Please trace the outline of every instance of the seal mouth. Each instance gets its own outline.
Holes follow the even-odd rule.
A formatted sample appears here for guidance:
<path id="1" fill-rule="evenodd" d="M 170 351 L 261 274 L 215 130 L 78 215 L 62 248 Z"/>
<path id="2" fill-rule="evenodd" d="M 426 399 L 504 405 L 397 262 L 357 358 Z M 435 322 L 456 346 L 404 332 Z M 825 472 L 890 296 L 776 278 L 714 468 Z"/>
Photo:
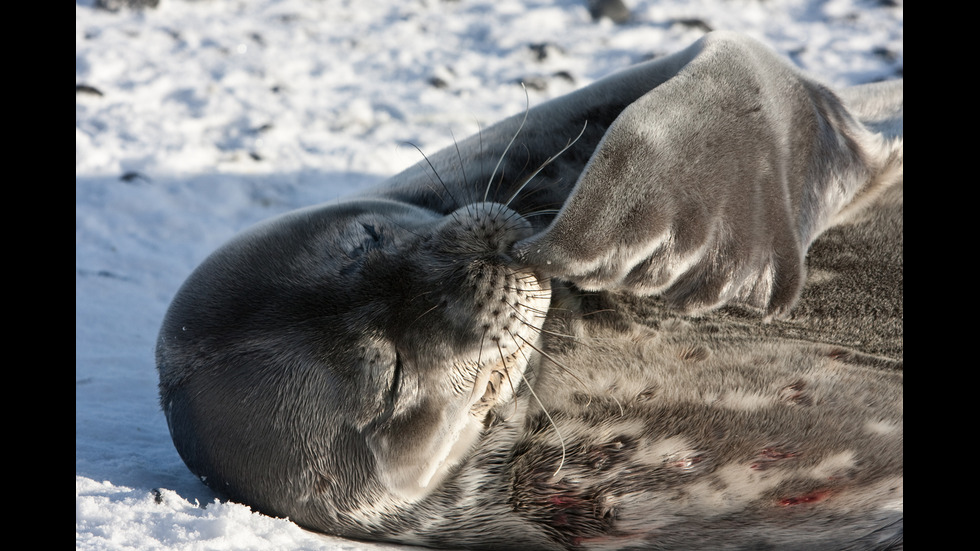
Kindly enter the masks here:
<path id="1" fill-rule="evenodd" d="M 505 378 L 509 379 L 505 373 L 496 369 L 491 371 L 486 387 L 485 391 L 481 398 L 475 402 L 471 409 L 475 414 L 484 413 L 489 407 L 495 403 L 501 390 L 502 384 Z"/>
<path id="2" fill-rule="evenodd" d="M 530 345 L 524 344 L 512 353 L 501 357 L 501 359 L 491 364 L 485 364 L 474 383 L 473 390 L 471 395 L 472 405 L 470 410 L 472 415 L 479 417 L 486 415 L 492 407 L 513 397 L 516 390 L 513 377 L 522 375 L 527 363 L 525 351 Z"/>

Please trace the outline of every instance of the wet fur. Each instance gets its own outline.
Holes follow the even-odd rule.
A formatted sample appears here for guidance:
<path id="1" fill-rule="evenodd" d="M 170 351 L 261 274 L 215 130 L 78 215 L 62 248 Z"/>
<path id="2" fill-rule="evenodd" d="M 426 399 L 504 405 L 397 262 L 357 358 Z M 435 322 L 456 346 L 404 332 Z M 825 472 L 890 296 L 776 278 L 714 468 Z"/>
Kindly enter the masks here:
<path id="1" fill-rule="evenodd" d="M 832 92 L 800 74 L 759 44 L 736 35 L 715 32 L 681 53 L 637 67 L 508 119 L 345 203 L 306 208 L 252 228 L 211 256 L 185 283 L 164 320 L 157 351 L 162 403 L 178 451 L 195 474 L 221 494 L 312 529 L 350 537 L 458 548 L 510 549 L 871 549 L 903 546 L 902 82 Z M 701 119 L 683 111 L 695 107 L 714 114 Z M 764 168 L 743 161 L 764 158 Z"/>

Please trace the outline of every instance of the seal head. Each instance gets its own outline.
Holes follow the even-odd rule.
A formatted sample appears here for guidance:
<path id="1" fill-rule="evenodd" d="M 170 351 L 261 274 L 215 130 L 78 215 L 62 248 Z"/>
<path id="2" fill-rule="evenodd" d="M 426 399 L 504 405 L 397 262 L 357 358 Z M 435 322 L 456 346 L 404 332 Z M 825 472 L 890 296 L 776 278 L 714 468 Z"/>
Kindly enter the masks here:
<path id="1" fill-rule="evenodd" d="M 549 282 L 513 265 L 505 251 L 531 231 L 527 220 L 496 202 L 473 204 L 443 215 L 400 202 L 368 199 L 297 211 L 264 223 L 244 233 L 209 257 L 183 285 L 164 321 L 157 352 L 163 406 L 176 447 L 191 470 L 219 493 L 275 514 L 311 523 L 310 515 L 331 517 L 356 504 L 417 500 L 437 484 L 475 442 L 492 407 L 510 400 L 519 386 L 550 299 Z"/>

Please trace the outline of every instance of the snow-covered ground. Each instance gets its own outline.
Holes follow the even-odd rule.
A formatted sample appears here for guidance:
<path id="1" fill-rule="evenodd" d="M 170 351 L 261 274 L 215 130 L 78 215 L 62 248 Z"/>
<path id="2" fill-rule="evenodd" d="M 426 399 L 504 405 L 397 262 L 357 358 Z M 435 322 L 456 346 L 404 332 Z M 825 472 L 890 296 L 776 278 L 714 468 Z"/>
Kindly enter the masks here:
<path id="1" fill-rule="evenodd" d="M 287 210 L 344 196 L 421 160 L 416 146 L 431 153 L 525 106 L 524 80 L 532 105 L 587 84 L 632 63 L 681 49 L 710 29 L 739 30 L 765 41 L 826 83 L 841 86 L 901 76 L 903 65 L 903 0 L 624 0 L 632 15 L 626 23 L 592 19 L 585 0 L 161 0 L 156 9 L 109 11 L 95 8 L 93 0 L 76 0 L 76 548 L 81 549 L 393 549 L 320 536 L 232 503 L 222 503 L 185 468 L 172 445 L 157 399 L 153 349 L 161 318 L 181 282 L 207 254 L 245 226 Z"/>

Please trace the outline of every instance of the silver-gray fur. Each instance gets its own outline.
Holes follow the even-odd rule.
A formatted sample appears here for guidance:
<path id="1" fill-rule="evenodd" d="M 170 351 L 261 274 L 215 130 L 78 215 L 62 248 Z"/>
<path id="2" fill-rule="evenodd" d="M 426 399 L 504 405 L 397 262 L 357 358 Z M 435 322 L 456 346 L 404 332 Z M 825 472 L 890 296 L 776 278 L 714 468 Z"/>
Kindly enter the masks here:
<path id="1" fill-rule="evenodd" d="M 157 351 L 162 406 L 176 447 L 191 470 L 218 493 L 307 528 L 345 536 L 443 547 L 497 549 L 883 549 L 903 546 L 903 217 L 902 82 L 880 83 L 831 92 L 752 40 L 730 33 L 712 33 L 682 52 L 638 66 L 509 118 L 348 201 L 302 209 L 249 229 L 209 257 L 179 290 L 161 328 Z"/>

